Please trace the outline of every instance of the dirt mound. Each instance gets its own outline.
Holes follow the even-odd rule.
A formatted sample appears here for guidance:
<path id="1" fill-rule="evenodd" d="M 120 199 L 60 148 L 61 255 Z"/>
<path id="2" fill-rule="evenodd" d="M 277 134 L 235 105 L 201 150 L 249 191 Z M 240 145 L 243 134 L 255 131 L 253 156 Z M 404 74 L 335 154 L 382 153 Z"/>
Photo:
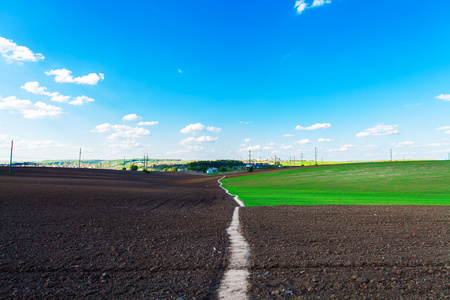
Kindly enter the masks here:
<path id="1" fill-rule="evenodd" d="M 226 231 L 236 204 L 218 187 L 217 178 L 176 173 L 156 173 L 146 174 L 136 172 L 99 170 L 40 168 L 14 168 L 14 176 L 0 175 L 0 298 L 7 298 L 139 298 L 202 299 L 214 297 L 220 277 L 226 264 L 225 249 L 227 242 Z M 8 170 L 0 168 L 0 173 L 5 174 Z"/>

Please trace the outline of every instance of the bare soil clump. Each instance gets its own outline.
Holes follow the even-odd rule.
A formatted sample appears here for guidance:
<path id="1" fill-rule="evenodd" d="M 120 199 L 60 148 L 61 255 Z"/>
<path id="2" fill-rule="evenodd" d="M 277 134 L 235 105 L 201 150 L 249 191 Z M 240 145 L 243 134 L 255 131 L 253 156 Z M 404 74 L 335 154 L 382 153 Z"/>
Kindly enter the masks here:
<path id="1" fill-rule="evenodd" d="M 0 298 L 42 298 L 175 299 L 205 299 L 214 298 L 221 277 L 226 266 L 225 250 L 228 242 L 226 231 L 236 204 L 218 186 L 216 177 L 175 173 L 158 173 L 145 174 L 141 172 L 76 169 L 34 168 L 15 168 L 12 176 L 5 175 L 7 168 L 0 169 Z"/>
<path id="2" fill-rule="evenodd" d="M 251 207 L 242 209 L 240 213 L 244 234 L 251 247 L 251 272 L 249 293 L 253 299 L 448 299 L 450 294 L 449 261 L 450 244 L 449 207 L 443 206 L 286 206 L 284 207 Z"/>

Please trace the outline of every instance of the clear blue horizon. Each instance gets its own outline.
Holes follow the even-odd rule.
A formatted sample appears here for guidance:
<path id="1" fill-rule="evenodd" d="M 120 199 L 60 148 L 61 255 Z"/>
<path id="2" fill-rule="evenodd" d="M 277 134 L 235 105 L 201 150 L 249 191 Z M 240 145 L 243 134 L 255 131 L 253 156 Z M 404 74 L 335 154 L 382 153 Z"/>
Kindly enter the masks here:
<path id="1" fill-rule="evenodd" d="M 7 1 L 0 7 L 0 161 L 8 161 L 10 142 L 15 141 L 15 160 L 76 159 L 80 146 L 86 159 L 110 159 L 148 155 L 153 158 L 203 159 L 245 159 L 251 149 L 255 158 L 303 156 L 308 160 L 314 159 L 314 147 L 318 148 L 318 158 L 335 161 L 388 159 L 391 148 L 395 159 L 448 159 L 450 140 L 450 28 L 447 18 L 450 2 L 442 0 L 425 3 L 411 1 L 301 0 L 216 3 L 209 1 L 174 2 L 166 1 L 103 1 L 70 3 L 58 1 Z"/>

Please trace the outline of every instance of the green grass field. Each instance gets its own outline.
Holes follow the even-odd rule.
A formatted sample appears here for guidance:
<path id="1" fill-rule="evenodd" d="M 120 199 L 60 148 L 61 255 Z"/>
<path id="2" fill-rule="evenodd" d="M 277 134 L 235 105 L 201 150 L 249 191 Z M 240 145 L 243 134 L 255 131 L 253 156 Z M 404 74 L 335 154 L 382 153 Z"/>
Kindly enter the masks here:
<path id="1" fill-rule="evenodd" d="M 261 174 L 250 174 L 242 177 L 226 178 L 222 180 L 223 186 L 228 189 L 230 193 L 237 195 L 248 206 L 304 205 L 450 205 L 450 161 L 412 161 L 410 162 L 391 162 L 347 164 L 299 169 L 283 169 L 276 172 Z"/>

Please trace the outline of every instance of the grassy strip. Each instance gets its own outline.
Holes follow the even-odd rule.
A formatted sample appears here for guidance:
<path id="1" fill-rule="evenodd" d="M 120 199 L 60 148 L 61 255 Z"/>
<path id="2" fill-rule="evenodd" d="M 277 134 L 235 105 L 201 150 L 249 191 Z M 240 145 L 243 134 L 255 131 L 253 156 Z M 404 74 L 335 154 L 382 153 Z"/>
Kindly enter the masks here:
<path id="1" fill-rule="evenodd" d="M 412 161 L 410 162 L 392 162 L 348 164 L 290 170 L 281 170 L 277 172 L 222 179 L 224 187 L 244 201 L 246 206 L 304 205 L 450 205 L 450 161 Z"/>

